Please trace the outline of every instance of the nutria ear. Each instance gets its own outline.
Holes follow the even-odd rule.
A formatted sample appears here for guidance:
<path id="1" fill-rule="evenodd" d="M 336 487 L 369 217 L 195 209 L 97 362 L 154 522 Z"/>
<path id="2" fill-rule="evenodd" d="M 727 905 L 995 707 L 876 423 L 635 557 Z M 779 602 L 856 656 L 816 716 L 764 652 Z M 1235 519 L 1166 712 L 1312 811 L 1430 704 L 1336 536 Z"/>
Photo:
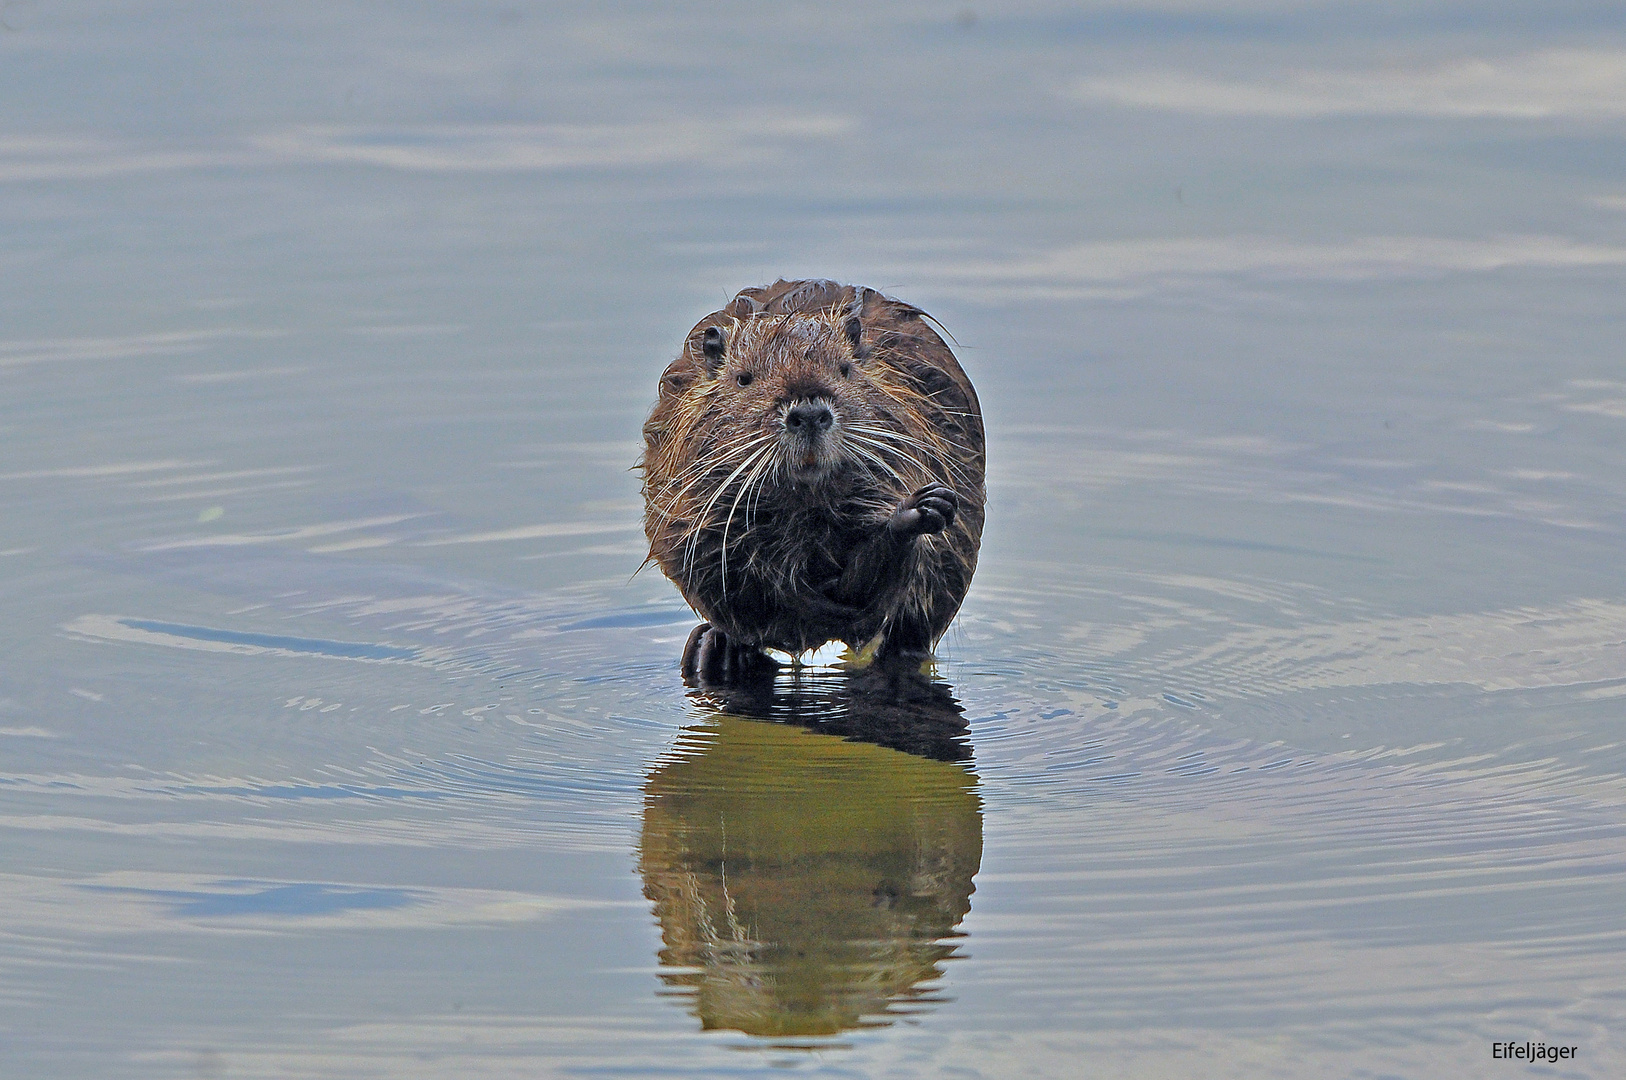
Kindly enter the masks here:
<path id="1" fill-rule="evenodd" d="M 693 380 L 692 369 L 688 368 L 680 370 L 675 362 L 666 371 L 660 380 L 658 393 L 662 399 L 680 396 L 686 391 Z"/>
<path id="2" fill-rule="evenodd" d="M 764 310 L 765 304 L 752 293 L 758 290 L 747 290 L 738 293 L 726 310 L 728 314 L 736 318 L 748 318 Z"/>
<path id="3" fill-rule="evenodd" d="M 864 310 L 872 290 L 860 288 L 856 293 L 853 299 L 845 308 L 843 322 L 843 332 L 849 343 L 856 358 L 863 359 L 870 354 L 863 341 L 864 324 L 863 320 Z"/>
<path id="4" fill-rule="evenodd" d="M 721 328 L 714 325 L 706 328 L 702 337 L 700 349 L 704 365 L 709 373 L 715 375 L 722 366 L 726 347 L 726 338 Z"/>
<path id="5" fill-rule="evenodd" d="M 856 315 L 849 315 L 844 322 L 844 332 L 853 350 L 855 355 L 860 355 L 862 351 L 863 324 L 861 318 Z"/>

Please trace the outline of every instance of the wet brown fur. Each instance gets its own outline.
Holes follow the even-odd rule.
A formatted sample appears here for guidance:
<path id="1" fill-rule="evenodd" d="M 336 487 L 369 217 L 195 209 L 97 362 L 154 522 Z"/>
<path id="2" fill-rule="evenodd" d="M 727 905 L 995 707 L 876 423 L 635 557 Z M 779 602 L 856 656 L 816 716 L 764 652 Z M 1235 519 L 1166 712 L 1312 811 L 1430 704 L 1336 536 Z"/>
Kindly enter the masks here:
<path id="1" fill-rule="evenodd" d="M 944 633 L 966 594 L 974 571 L 984 516 L 984 434 L 976 392 L 922 310 L 867 289 L 821 281 L 780 281 L 741 293 L 725 308 L 700 320 L 661 379 L 658 402 L 644 427 L 645 530 L 654 560 L 701 615 L 738 644 L 799 653 L 837 639 L 859 649 L 879 638 L 881 653 L 926 654 Z M 953 491 L 952 520 L 940 531 L 903 535 L 894 530 L 908 499 L 934 483 Z M 798 402 L 826 403 L 834 415 L 829 437 L 803 437 L 787 430 L 786 409 Z"/>

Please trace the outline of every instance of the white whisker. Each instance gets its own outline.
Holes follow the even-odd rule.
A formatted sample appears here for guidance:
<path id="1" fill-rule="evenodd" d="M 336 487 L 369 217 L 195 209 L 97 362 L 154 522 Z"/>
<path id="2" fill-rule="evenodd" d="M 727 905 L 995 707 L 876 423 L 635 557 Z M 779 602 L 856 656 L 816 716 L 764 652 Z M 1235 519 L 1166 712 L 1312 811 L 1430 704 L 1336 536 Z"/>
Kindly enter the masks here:
<path id="1" fill-rule="evenodd" d="M 764 446 L 745 459 L 717 488 L 691 524 L 691 533 L 685 556 L 684 567 L 686 575 L 692 566 L 701 533 L 705 530 L 705 521 L 711 510 L 725 493 L 736 478 L 756 463 L 771 447 Z"/>
<path id="2" fill-rule="evenodd" d="M 727 597 L 727 566 L 728 536 L 734 515 L 740 504 L 741 500 L 750 490 L 753 483 L 767 466 L 767 460 L 763 459 L 756 466 L 742 484 L 734 499 L 724 523 L 719 555 L 720 573 L 720 586 L 723 599 Z M 746 528 L 749 529 L 749 509 Z"/>

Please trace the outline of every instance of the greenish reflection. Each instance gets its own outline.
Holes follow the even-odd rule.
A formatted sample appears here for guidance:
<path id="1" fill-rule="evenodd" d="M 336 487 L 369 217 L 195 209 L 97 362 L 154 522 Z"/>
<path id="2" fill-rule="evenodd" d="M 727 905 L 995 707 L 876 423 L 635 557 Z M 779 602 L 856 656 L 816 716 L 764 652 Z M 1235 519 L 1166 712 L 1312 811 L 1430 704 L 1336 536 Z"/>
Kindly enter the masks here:
<path id="1" fill-rule="evenodd" d="M 914 721 L 964 729 L 958 706 L 944 685 L 918 677 L 877 683 L 874 674 L 836 672 L 826 676 L 780 675 L 764 702 L 797 712 L 796 723 L 748 719 L 720 711 L 682 734 L 678 746 L 646 783 L 639 871 L 662 928 L 661 978 L 707 1029 L 730 1029 L 786 1041 L 891 1023 L 893 1017 L 938 1002 L 932 985 L 957 949 L 957 927 L 968 910 L 982 851 L 981 805 L 975 776 L 962 765 L 854 740 L 854 731 L 876 730 L 898 736 Z M 809 729 L 847 728 L 845 739 Z M 926 744 L 942 749 L 941 731 Z"/>

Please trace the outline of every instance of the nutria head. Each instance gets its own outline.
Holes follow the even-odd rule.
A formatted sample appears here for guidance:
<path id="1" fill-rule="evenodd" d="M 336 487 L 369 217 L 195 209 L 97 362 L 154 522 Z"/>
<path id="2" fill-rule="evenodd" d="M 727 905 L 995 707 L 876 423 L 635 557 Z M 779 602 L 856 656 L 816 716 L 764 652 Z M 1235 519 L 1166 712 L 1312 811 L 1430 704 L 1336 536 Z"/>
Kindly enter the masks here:
<path id="1" fill-rule="evenodd" d="M 750 446 L 759 455 L 751 471 L 762 480 L 815 487 L 847 467 L 875 458 L 865 445 L 879 442 L 876 429 L 890 422 L 885 391 L 866 367 L 862 320 L 852 311 L 829 310 L 808 314 L 773 315 L 758 313 L 699 328 L 689 344 L 699 353 L 703 374 L 699 391 L 706 399 L 705 415 L 712 426 L 735 434 L 740 450 Z"/>

